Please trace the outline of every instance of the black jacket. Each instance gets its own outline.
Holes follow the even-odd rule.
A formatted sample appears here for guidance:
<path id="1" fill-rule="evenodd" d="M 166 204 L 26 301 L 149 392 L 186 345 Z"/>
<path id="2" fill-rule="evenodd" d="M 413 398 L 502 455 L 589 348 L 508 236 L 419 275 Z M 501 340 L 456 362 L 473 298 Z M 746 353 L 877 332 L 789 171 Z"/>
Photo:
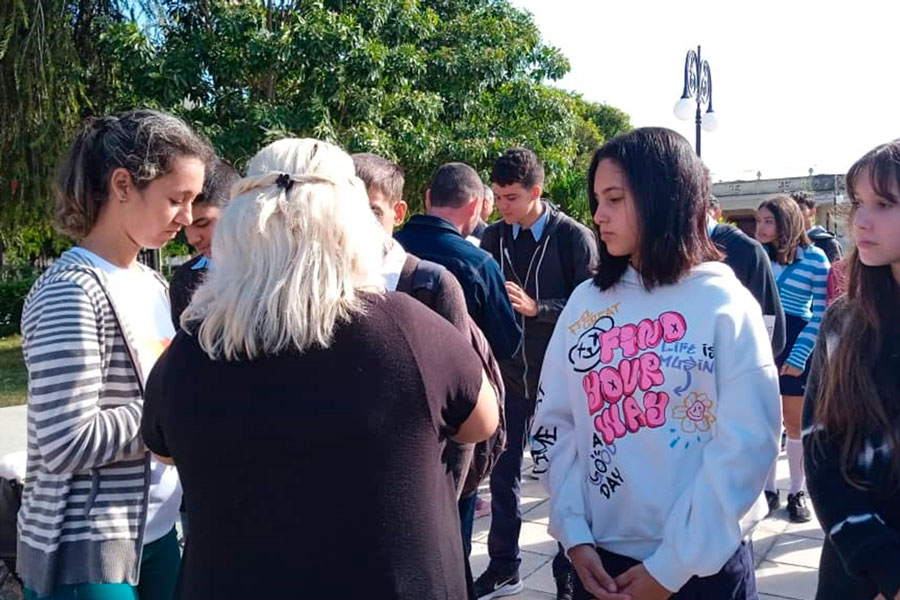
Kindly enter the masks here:
<path id="1" fill-rule="evenodd" d="M 547 201 L 546 206 L 550 213 L 530 267 L 527 273 L 517 273 L 513 263 L 515 243 L 512 233 L 512 226 L 502 221 L 490 225 L 484 232 L 481 247 L 495 258 L 501 266 L 505 278 L 520 285 L 538 303 L 538 314 L 534 318 L 517 315 L 522 329 L 522 343 L 513 357 L 500 362 L 508 395 L 523 397 L 533 402 L 537 394 L 537 388 L 546 348 L 560 314 L 573 290 L 584 281 L 592 277 L 597 263 L 597 241 L 591 230 L 563 213 Z"/>
<path id="2" fill-rule="evenodd" d="M 769 258 L 761 244 L 732 225 L 718 224 L 713 231 L 711 239 L 726 256 L 723 262 L 731 267 L 739 281 L 749 290 L 760 305 L 764 315 L 771 315 L 775 317 L 774 330 L 772 334 L 772 350 L 775 357 L 779 356 L 785 345 L 785 316 Z"/>
<path id="3" fill-rule="evenodd" d="M 459 231 L 454 225 L 442 218 L 429 215 L 414 215 L 394 236 L 408 252 L 420 258 L 442 265 L 454 275 L 463 289 L 469 314 L 486 336 L 496 357 L 501 360 L 514 354 L 520 341 L 519 325 L 505 290 L 503 276 L 491 255 L 463 238 Z"/>
<path id="4" fill-rule="evenodd" d="M 190 303 L 195 289 L 200 285 L 208 270 L 206 266 L 197 266 L 208 264 L 203 254 L 198 256 L 183 264 L 176 269 L 171 280 L 169 290 L 172 320 L 176 331 L 180 330 L 180 316 Z"/>
<path id="5" fill-rule="evenodd" d="M 825 252 L 829 262 L 833 264 L 842 258 L 843 252 L 841 245 L 837 240 L 834 235 L 821 226 L 817 226 L 808 231 L 808 235 L 813 244 L 820 248 Z"/>
<path id="6" fill-rule="evenodd" d="M 845 296 L 836 300 L 828 309 L 823 320 L 812 357 L 803 410 L 803 441 L 807 483 L 816 514 L 826 535 L 824 553 L 836 553 L 840 560 L 840 565 L 831 564 L 829 573 L 820 572 L 820 585 L 826 580 L 832 591 L 827 595 L 821 588 L 817 597 L 832 598 L 851 597 L 841 592 L 868 590 L 872 598 L 878 591 L 886 598 L 894 598 L 900 587 L 900 492 L 895 485 L 897 476 L 891 458 L 890 444 L 882 435 L 871 432 L 866 435 L 862 449 L 849 473 L 863 488 L 850 484 L 841 471 L 843 439 L 840 432 L 827 432 L 817 420 L 816 411 L 823 374 L 834 367 L 832 356 L 847 328 L 852 305 Z M 877 391 L 886 399 L 896 399 L 900 383 L 900 343 L 892 337 L 877 360 L 882 361 L 883 377 Z"/>

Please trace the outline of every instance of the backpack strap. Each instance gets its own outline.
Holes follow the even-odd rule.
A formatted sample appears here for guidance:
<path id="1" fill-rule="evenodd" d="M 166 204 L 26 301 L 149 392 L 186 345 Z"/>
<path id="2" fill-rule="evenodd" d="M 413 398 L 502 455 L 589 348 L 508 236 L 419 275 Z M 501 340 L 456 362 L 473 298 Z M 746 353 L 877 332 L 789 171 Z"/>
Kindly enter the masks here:
<path id="1" fill-rule="evenodd" d="M 408 255 L 407 261 L 402 270 L 397 286 L 397 291 L 409 294 L 430 308 L 434 308 L 435 297 L 440 285 L 441 279 L 446 269 L 439 264 L 420 259 L 412 255 Z"/>
<path id="2" fill-rule="evenodd" d="M 433 308 L 435 295 L 440 286 L 440 281 L 446 269 L 442 266 L 432 262 L 420 260 L 413 273 L 412 282 L 412 291 L 414 296 L 426 305 Z"/>

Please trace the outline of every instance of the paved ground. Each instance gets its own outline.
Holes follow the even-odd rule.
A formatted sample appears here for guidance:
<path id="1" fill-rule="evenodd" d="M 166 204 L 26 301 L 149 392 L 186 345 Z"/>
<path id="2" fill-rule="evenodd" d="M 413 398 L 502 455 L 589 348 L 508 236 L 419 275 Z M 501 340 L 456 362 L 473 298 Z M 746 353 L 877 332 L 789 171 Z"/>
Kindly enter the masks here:
<path id="1" fill-rule="evenodd" d="M 0 408 L 0 457 L 15 451 L 25 450 L 27 443 L 27 435 L 26 426 L 27 414 L 25 405 Z"/>
<path id="2" fill-rule="evenodd" d="M 816 520 L 802 525 L 790 524 L 786 519 L 786 513 L 784 508 L 758 527 L 753 537 L 757 566 L 757 585 L 763 599 L 812 600 L 815 594 L 818 564 L 823 534 Z M 523 505 L 524 521 L 521 534 L 522 563 L 521 570 L 526 589 L 515 598 L 522 600 L 553 600 L 555 592 L 550 563 L 556 551 L 556 542 L 547 534 L 548 510 L 547 497 L 539 483 L 524 477 L 523 482 Z M 24 406 L 0 409 L 0 456 L 12 451 L 24 449 L 26 444 L 25 426 L 26 414 Z M 490 516 L 476 521 L 473 539 L 472 566 L 476 578 L 487 565 L 487 534 Z M 779 485 L 783 490 L 787 485 L 787 461 L 783 454 L 778 466 Z M 530 471 L 530 463 L 523 472 Z"/>

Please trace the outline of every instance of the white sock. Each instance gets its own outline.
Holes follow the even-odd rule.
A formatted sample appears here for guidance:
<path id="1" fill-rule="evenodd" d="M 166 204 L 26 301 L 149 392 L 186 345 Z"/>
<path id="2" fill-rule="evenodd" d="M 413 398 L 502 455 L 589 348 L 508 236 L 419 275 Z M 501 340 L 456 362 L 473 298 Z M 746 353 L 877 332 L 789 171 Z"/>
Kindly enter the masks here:
<path id="1" fill-rule="evenodd" d="M 803 448 L 802 441 L 798 439 L 787 438 L 786 451 L 788 459 L 790 474 L 790 494 L 795 494 L 803 489 L 804 481 Z"/>
<path id="2" fill-rule="evenodd" d="M 776 473 L 777 463 L 777 456 L 776 459 L 773 463 L 770 469 L 765 485 L 765 491 L 777 493 Z"/>

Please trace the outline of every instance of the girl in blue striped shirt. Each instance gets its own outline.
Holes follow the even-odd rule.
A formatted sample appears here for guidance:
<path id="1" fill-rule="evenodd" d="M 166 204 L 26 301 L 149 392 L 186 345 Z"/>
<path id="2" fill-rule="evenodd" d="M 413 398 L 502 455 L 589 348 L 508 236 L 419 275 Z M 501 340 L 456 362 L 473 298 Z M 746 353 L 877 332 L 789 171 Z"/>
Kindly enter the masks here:
<path id="1" fill-rule="evenodd" d="M 790 196 L 780 195 L 761 203 L 756 218 L 756 238 L 766 248 L 771 260 L 786 318 L 786 345 L 776 362 L 780 370 L 779 380 L 784 422 L 787 435 L 786 449 L 790 473 L 790 487 L 788 497 L 788 511 L 790 519 L 795 522 L 807 522 L 811 517 L 804 493 L 803 449 L 801 438 L 801 421 L 804 393 L 809 370 L 809 361 L 826 307 L 826 288 L 830 264 L 824 252 L 812 244 L 806 232 L 802 213 L 798 204 Z M 766 486 L 766 494 L 771 512 L 780 506 L 775 480 L 774 464 Z"/>

